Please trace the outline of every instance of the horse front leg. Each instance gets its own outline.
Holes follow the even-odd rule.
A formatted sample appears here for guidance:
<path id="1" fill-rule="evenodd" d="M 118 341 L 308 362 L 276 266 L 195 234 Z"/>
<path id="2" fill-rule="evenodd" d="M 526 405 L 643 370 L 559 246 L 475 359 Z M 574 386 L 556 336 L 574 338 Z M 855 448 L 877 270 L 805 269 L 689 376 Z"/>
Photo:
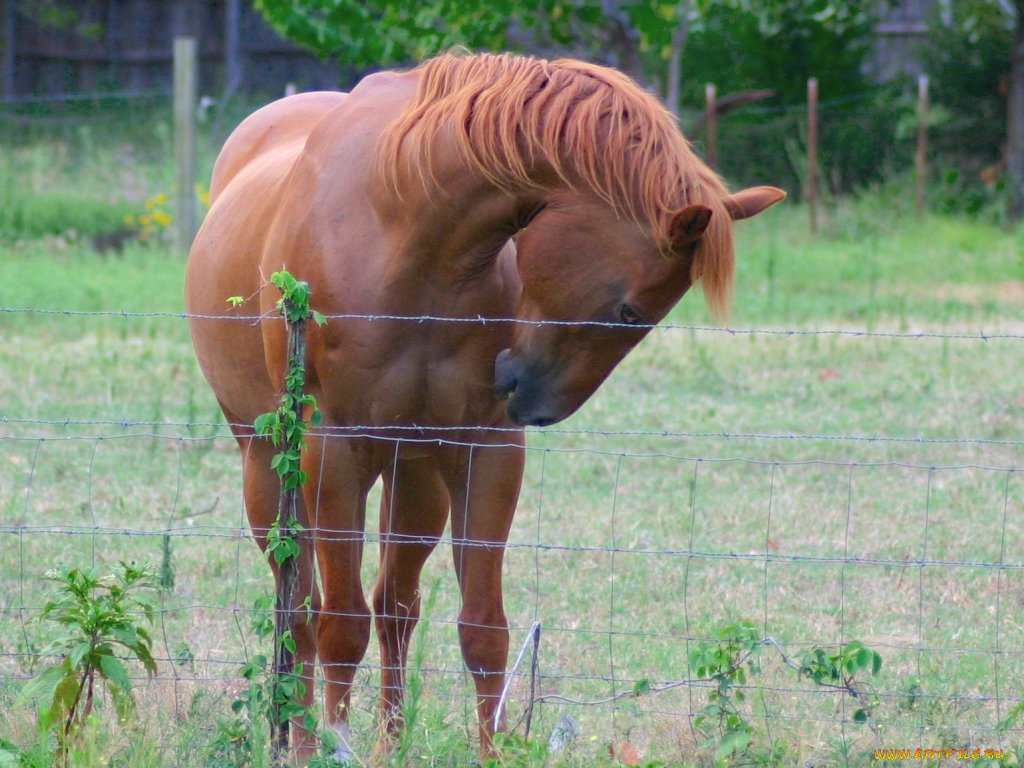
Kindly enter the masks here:
<path id="1" fill-rule="evenodd" d="M 495 447 L 477 446 L 462 451 L 457 471 L 447 480 L 452 498 L 453 557 L 462 597 L 462 606 L 459 616 L 459 636 L 463 659 L 473 678 L 477 696 L 477 712 L 481 752 L 485 755 L 493 754 L 493 733 L 504 728 L 504 723 L 496 720 L 495 713 L 504 683 L 509 643 L 507 620 L 503 608 L 501 576 L 504 551 L 518 499 L 524 464 L 524 451 L 520 441 L 519 445 Z"/>
<path id="2" fill-rule="evenodd" d="M 370 610 L 363 593 L 360 572 L 363 550 L 366 496 L 372 479 L 361 469 L 366 463 L 359 460 L 350 442 L 317 434 L 307 439 L 302 462 L 308 477 L 303 489 L 323 592 L 323 599 L 316 626 L 316 646 L 325 679 L 325 710 L 327 724 L 339 740 L 333 755 L 334 760 L 345 762 L 354 760 L 350 724 L 351 688 L 357 668 L 365 653 L 370 635 Z"/>
<path id="3" fill-rule="evenodd" d="M 382 729 L 375 752 L 382 757 L 391 750 L 394 734 L 402 724 L 406 665 L 411 637 L 420 615 L 421 601 L 419 581 L 422 568 L 441 536 L 448 516 L 449 495 L 431 459 L 399 460 L 382 475 L 383 488 L 380 513 L 380 570 L 373 597 L 375 620 L 381 655 L 380 715 L 382 720 Z"/>

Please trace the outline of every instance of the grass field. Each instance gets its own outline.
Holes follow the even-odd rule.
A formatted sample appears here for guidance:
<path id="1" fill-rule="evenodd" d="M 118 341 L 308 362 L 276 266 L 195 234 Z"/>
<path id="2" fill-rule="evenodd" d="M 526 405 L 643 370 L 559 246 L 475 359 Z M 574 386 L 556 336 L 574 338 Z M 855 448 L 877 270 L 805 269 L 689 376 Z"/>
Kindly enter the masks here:
<path id="1" fill-rule="evenodd" d="M 1024 691 L 1024 455 L 1024 229 L 1011 234 L 968 220 L 930 216 L 918 221 L 894 186 L 831 207 L 819 235 L 806 233 L 806 212 L 790 203 L 742 226 L 733 331 L 711 327 L 698 294 L 687 297 L 574 418 L 553 428 L 531 431 L 526 481 L 506 563 L 506 602 L 515 654 L 535 620 L 543 625 L 531 739 L 509 755 L 510 765 L 614 765 L 609 746 L 628 743 L 653 765 L 714 765 L 722 733 L 710 708 L 713 687 L 690 666 L 691 652 L 724 647 L 719 630 L 730 622 L 750 621 L 759 640 L 759 669 L 748 671 L 738 709 L 749 728 L 749 745 L 724 763 L 815 766 L 868 764 L 876 748 L 1008 750 L 1024 741 L 1019 725 L 997 731 Z M 37 741 L 30 713 L 13 699 L 29 673 L 27 650 L 49 631 L 35 622 L 49 567 L 134 559 L 162 566 L 168 587 L 159 594 L 158 678 L 135 680 L 140 709 L 129 724 L 103 720 L 76 758 L 81 765 L 222 765 L 229 761 L 224 727 L 243 682 L 237 670 L 261 648 L 249 624 L 253 600 L 271 590 L 270 572 L 245 532 L 236 451 L 193 360 L 181 308 L 183 259 L 162 246 L 129 244 L 123 254 L 99 256 L 82 240 L 40 237 L 2 247 L 0 417 L 0 738 L 27 749 Z M 423 577 L 432 602 L 414 653 L 424 686 L 412 732 L 413 765 L 457 765 L 471 761 L 472 686 L 462 671 L 454 622 L 459 608 L 449 556 L 441 547 Z M 857 673 L 851 692 L 822 686 L 788 666 L 817 647 L 832 652 L 856 639 L 881 654 L 879 674 Z M 360 746 L 373 744 L 376 654 L 372 649 L 358 678 L 353 721 Z M 558 753 L 545 754 L 549 733 L 566 715 L 578 722 L 579 737 Z M 529 700 L 528 676 L 520 675 L 512 692 L 510 723 L 521 723 Z M 376 546 L 366 555 L 365 585 L 373 583 Z M 158 173 L 137 199 L 160 192 Z M 26 308 L 103 314 L 20 312 Z"/>

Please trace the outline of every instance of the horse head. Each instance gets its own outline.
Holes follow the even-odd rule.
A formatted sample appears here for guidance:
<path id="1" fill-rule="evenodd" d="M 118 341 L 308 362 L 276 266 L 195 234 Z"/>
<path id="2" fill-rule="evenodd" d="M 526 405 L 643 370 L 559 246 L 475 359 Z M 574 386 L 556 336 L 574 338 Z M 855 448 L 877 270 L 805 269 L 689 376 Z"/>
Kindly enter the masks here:
<path id="1" fill-rule="evenodd" d="M 724 315 L 731 289 L 734 258 L 732 222 L 758 213 L 784 197 L 783 191 L 763 186 L 730 195 L 719 177 L 699 159 L 664 106 L 621 72 L 575 60 L 546 61 L 510 56 L 457 57 L 448 54 L 426 64 L 413 105 L 388 128 L 377 149 L 383 176 L 399 191 L 401 177 L 422 178 L 424 187 L 461 187 L 466 211 L 490 213 L 492 206 L 481 203 L 487 188 L 498 197 L 490 229 L 501 234 L 521 227 L 516 239 L 521 300 L 511 346 L 497 355 L 494 393 L 508 399 L 507 415 L 518 424 L 543 425 L 564 419 L 581 405 L 628 352 L 698 280 L 713 312 Z"/>
<path id="2" fill-rule="evenodd" d="M 731 221 L 753 216 L 782 199 L 785 193 L 772 187 L 755 187 L 721 198 L 721 207 L 694 203 L 673 212 L 668 225 L 668 248 L 658 247 L 652 235 L 632 221 L 618 216 L 602 201 L 591 195 L 563 190 L 550 195 L 530 224 L 517 236 L 517 261 L 523 291 L 512 346 L 498 354 L 495 365 L 495 392 L 506 400 L 508 417 L 517 424 L 543 426 L 565 419 L 588 399 L 629 351 L 659 322 L 702 275 L 706 276 L 707 264 L 732 263 L 720 253 L 697 253 L 708 248 L 731 248 L 731 237 L 720 243 L 705 243 L 713 216 L 726 214 Z"/>

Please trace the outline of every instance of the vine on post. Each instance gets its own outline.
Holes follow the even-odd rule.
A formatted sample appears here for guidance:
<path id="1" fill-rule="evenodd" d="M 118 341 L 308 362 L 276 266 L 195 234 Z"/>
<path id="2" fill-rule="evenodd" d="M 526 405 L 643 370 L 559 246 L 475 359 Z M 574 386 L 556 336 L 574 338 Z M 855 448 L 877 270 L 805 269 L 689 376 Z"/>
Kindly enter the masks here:
<path id="1" fill-rule="evenodd" d="M 306 329 L 309 318 L 320 324 L 326 321 L 323 316 L 311 310 L 309 304 L 310 292 L 309 285 L 284 270 L 271 274 L 270 282 L 282 292 L 276 306 L 285 319 L 288 334 L 284 386 L 281 403 L 276 410 L 259 416 L 254 423 L 256 434 L 268 438 L 279 450 L 270 463 L 281 479 L 278 515 L 268 534 L 267 555 L 279 566 L 274 621 L 274 650 L 270 722 L 272 755 L 276 765 L 284 765 L 289 745 L 289 722 L 292 717 L 304 717 L 308 729 L 313 730 L 312 713 L 301 703 L 307 686 L 302 679 L 302 666 L 294 663 L 295 643 L 290 630 L 298 575 L 299 538 L 304 530 L 297 518 L 297 508 L 301 486 L 308 478 L 300 466 L 303 441 L 309 426 L 303 418 L 305 410 L 310 408 L 310 424 L 319 424 L 320 416 L 314 397 L 304 392 L 305 376 Z M 308 597 L 302 608 L 309 611 Z"/>

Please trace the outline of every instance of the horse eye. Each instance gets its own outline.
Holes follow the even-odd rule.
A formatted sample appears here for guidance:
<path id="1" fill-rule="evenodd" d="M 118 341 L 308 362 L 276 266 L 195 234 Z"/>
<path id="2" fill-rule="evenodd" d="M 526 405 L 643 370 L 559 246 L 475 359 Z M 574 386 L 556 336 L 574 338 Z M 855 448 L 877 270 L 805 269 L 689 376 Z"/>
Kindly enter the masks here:
<path id="1" fill-rule="evenodd" d="M 619 321 L 624 324 L 634 325 L 642 322 L 642 316 L 635 308 L 628 304 L 623 303 L 619 306 L 618 311 Z"/>

